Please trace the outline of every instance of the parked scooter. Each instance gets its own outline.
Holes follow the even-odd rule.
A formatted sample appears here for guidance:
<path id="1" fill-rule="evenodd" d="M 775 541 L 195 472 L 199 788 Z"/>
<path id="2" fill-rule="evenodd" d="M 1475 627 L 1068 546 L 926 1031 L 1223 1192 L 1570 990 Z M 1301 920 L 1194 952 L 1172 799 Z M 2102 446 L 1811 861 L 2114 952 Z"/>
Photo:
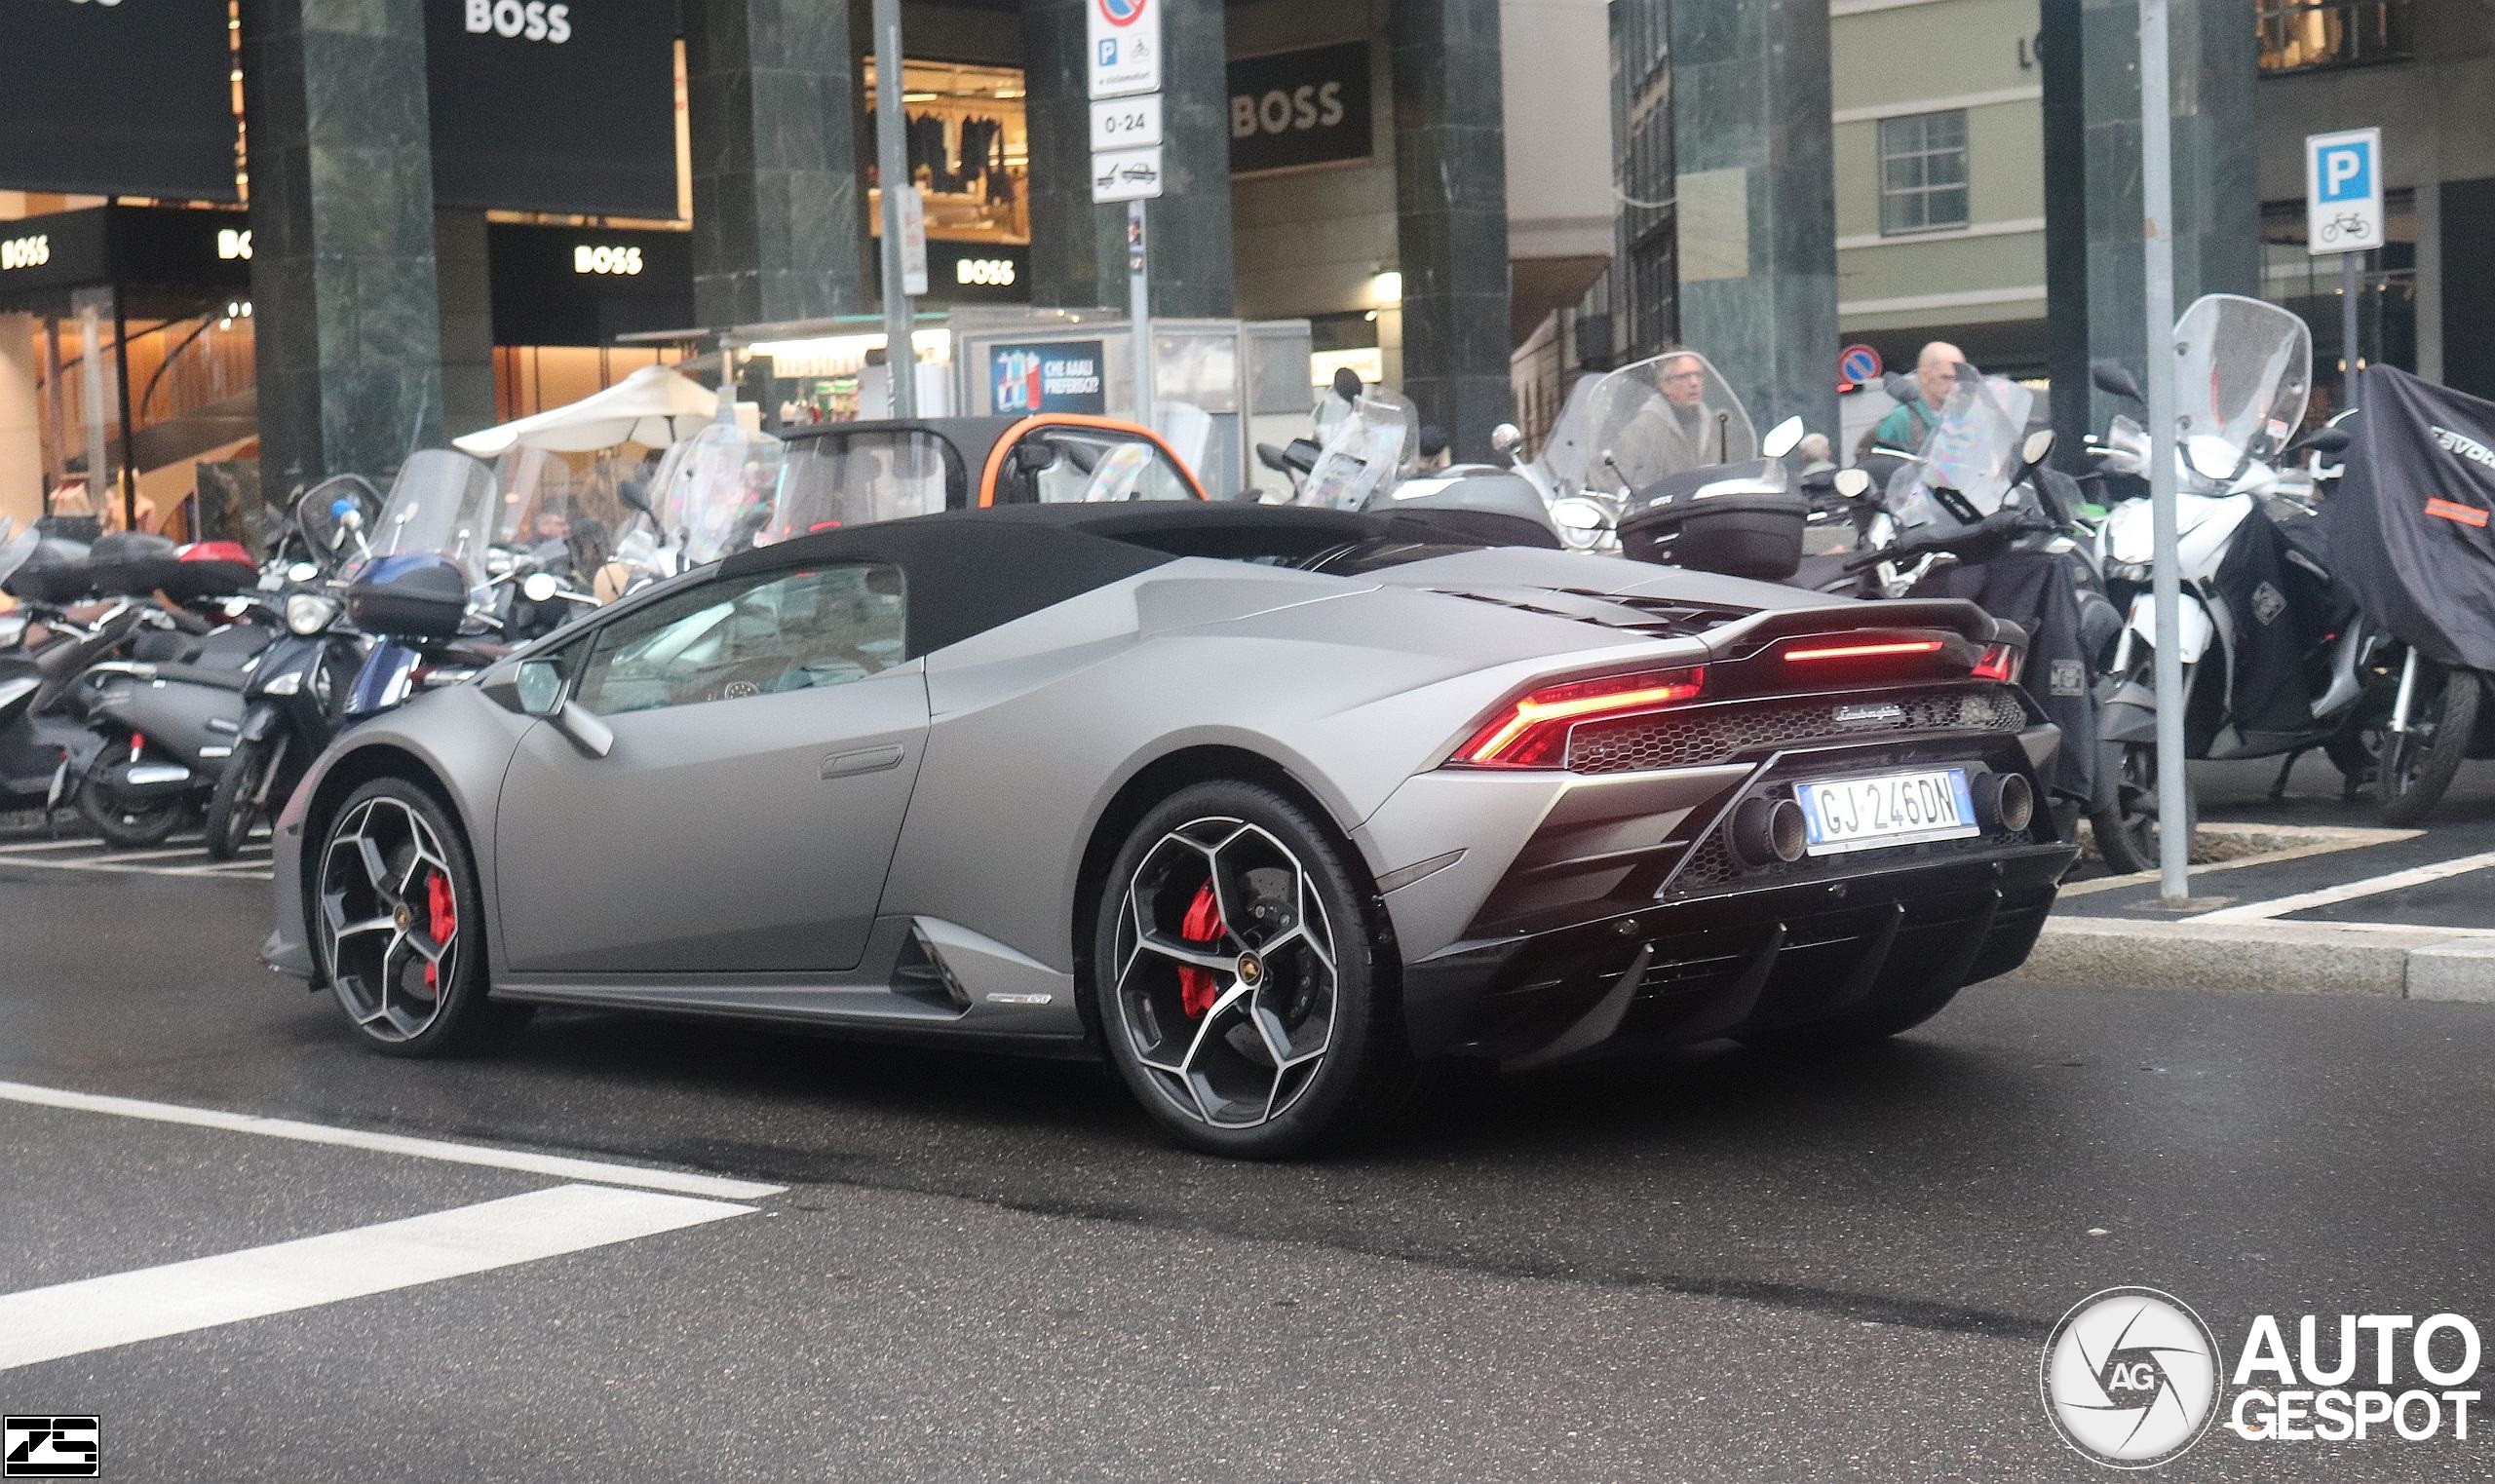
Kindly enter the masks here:
<path id="1" fill-rule="evenodd" d="M 1355 399 L 1349 411 L 1331 423 L 1324 447 L 1309 461 L 1295 498 L 1299 503 L 1351 511 L 1426 513 L 1434 530 L 1496 544 L 1558 547 L 1562 540 L 1534 485 L 1511 471 L 1487 465 L 1459 465 L 1425 476 L 1412 476 L 1408 456 L 1416 445 L 1417 410 L 1409 400 L 1383 389 L 1367 389 Z"/>
<path id="2" fill-rule="evenodd" d="M 5 647 L 0 647 L 0 808 L 53 810 L 62 800 L 71 769 L 91 758 L 100 744 L 69 704 L 70 688 L 90 666 L 120 652 L 149 619 L 148 605 L 126 598 L 81 604 L 91 590 L 86 546 L 43 537 L 34 529 L 18 529 L 8 517 L 0 517 L 0 587 L 21 605 L 9 617 Z"/>
<path id="3" fill-rule="evenodd" d="M 463 679 L 505 648 L 484 637 L 493 630 L 494 594 L 486 571 L 486 555 L 496 511 L 496 482 L 489 466 L 454 450 L 429 449 L 411 454 L 396 476 L 365 552 L 343 572 L 346 621 L 373 641 L 334 717 L 339 730 L 400 704 L 420 690 Z"/>
<path id="4" fill-rule="evenodd" d="M 384 501 L 361 476 L 346 475 L 325 481 L 299 497 L 289 517 L 288 539 L 281 546 L 303 554 L 282 570 L 275 600 L 285 629 L 245 671 L 243 723 L 208 802 L 205 824 L 206 850 L 212 858 L 232 859 L 259 824 L 272 818 L 334 732 L 345 686 L 361 666 L 368 641 L 344 621 L 339 574 L 360 552 L 359 538 L 378 518 Z"/>
<path id="5" fill-rule="evenodd" d="M 1581 381 L 1570 395 L 1537 457 L 1516 467 L 1516 474 L 1536 487 L 1567 546 L 1584 551 L 1619 551 L 1619 525 L 1633 493 L 1695 471 L 1747 464 L 1761 456 L 1760 441 L 1740 400 L 1704 355 L 1683 348 Z"/>
<path id="6" fill-rule="evenodd" d="M 2318 745 L 2355 781 L 2375 768 L 2365 721 L 2369 698 L 2398 641 L 2358 616 L 2350 595 L 2335 582 L 2313 511 L 2279 472 L 2279 459 L 2306 447 L 2333 453 L 2348 443 L 2345 431 L 2329 427 L 2289 442 L 2303 416 L 2311 380 L 2311 338 L 2301 318 L 2263 301 L 2219 293 L 2194 302 L 2177 322 L 2171 350 L 2178 360 L 2177 516 L 2181 585 L 2179 642 L 2186 702 L 2185 755 L 2194 759 L 2295 756 Z M 2112 662 L 2101 734 L 2103 765 L 2117 782 L 2092 820 L 2100 851 L 2116 871 L 2152 870 L 2158 859 L 2154 604 L 2149 590 L 2154 550 L 2152 501 L 2137 498 L 2114 508 L 2099 530 L 2098 556 L 2112 597 L 2129 615 Z M 2093 378 L 2108 393 L 2137 400 L 2137 385 L 2119 366 L 2099 364 Z M 2106 446 L 2130 446 L 2119 428 Z"/>

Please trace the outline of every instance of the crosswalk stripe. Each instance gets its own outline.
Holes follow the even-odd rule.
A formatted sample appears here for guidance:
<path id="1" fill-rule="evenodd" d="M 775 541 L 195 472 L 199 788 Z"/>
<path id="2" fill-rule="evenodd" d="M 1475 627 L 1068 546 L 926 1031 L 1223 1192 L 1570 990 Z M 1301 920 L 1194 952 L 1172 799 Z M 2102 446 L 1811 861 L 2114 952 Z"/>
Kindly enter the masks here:
<path id="1" fill-rule="evenodd" d="M 75 838 L 70 839 L 0 844 L 0 855 L 9 855 L 88 848 L 95 846 L 98 842 L 88 838 Z"/>
<path id="2" fill-rule="evenodd" d="M 366 1130 L 0 1081 L 0 1100 L 263 1136 L 518 1171 L 573 1181 L 586 1181 L 729 1199 L 755 1199 L 784 1193 L 782 1185 Z"/>
<path id="3" fill-rule="evenodd" d="M 0 869 L 24 867 L 73 871 L 88 871 L 103 873 L 172 875 L 196 874 L 187 868 L 134 863 L 108 863 L 96 860 L 60 860 L 17 856 L 0 857 Z M 267 861 L 254 862 L 265 867 Z"/>
<path id="4" fill-rule="evenodd" d="M 0 1296 L 0 1371 L 119 1346 L 300 1310 L 643 1237 L 751 1212 L 752 1205 L 592 1185 L 566 1185 L 425 1215 Z"/>

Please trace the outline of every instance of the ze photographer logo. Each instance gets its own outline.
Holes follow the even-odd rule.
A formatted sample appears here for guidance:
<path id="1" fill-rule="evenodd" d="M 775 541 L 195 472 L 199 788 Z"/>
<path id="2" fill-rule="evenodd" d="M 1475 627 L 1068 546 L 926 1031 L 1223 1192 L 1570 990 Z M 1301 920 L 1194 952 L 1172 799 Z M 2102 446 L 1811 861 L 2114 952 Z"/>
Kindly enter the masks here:
<path id="1" fill-rule="evenodd" d="M 2048 1414 L 2066 1442 L 2094 1461 L 2118 1468 L 2145 1468 L 2173 1460 L 2201 1440 L 2223 1409 L 2226 1428 L 2247 1442 L 2384 1442 L 2388 1432 L 2406 1442 L 2470 1439 L 2471 1410 L 2483 1393 L 2470 1389 L 2483 1354 L 2476 1327 L 2462 1314 L 2338 1314 L 2333 1338 L 2319 1315 L 2297 1315 L 2290 1329 L 2270 1313 L 2253 1317 L 2230 1377 L 2236 1391 L 2231 1407 L 2220 1407 L 2225 1366 L 2213 1334 L 2189 1306 L 2156 1289 L 2127 1287 L 2104 1290 L 2082 1301 L 2055 1326 L 2045 1347 L 2040 1382 Z"/>
<path id="2" fill-rule="evenodd" d="M 96 1477 L 99 1473 L 98 1420 L 96 1416 L 7 1416 L 0 1427 L 0 1478 L 58 1478 Z"/>
<path id="3" fill-rule="evenodd" d="M 2046 1342 L 2040 1381 L 2048 1413 L 2067 1443 L 2097 1462 L 2121 1468 L 2145 1468 L 2172 1460 L 2200 1440 L 2215 1415 L 2219 1374 L 2215 1338 L 2195 1312 L 2175 1298 L 2154 1289 L 2127 1287 L 2093 1293 L 2064 1315 Z"/>

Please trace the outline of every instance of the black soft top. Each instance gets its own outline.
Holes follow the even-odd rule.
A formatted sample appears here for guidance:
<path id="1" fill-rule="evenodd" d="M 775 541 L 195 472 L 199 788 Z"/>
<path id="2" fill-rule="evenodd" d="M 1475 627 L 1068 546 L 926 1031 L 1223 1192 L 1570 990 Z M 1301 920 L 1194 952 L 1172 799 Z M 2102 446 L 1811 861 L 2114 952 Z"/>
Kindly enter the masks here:
<path id="1" fill-rule="evenodd" d="M 1093 504 L 1020 505 L 949 512 L 815 533 L 727 557 L 720 564 L 721 575 L 740 575 L 821 562 L 876 561 L 900 568 L 909 589 L 907 653 L 913 657 L 957 643 L 1015 620 L 1188 555 L 1308 566 L 1328 554 L 1383 540 L 1433 548 L 1504 544 L 1462 512 L 1419 510 L 1368 513 L 1231 503 L 1140 501 Z"/>

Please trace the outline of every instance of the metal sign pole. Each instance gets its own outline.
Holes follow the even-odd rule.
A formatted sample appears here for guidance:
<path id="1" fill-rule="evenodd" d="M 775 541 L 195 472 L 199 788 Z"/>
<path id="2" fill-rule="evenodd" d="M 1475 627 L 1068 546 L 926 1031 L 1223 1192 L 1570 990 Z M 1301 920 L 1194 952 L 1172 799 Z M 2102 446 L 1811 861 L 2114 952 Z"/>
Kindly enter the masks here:
<path id="1" fill-rule="evenodd" d="M 1130 303 L 1135 404 L 1134 421 L 1149 428 L 1154 425 L 1154 403 L 1153 346 L 1150 328 L 1148 258 L 1146 241 L 1146 203 L 1140 199 L 1128 202 L 1128 230 L 1130 284 Z"/>
<path id="2" fill-rule="evenodd" d="M 2140 11 L 2140 110 L 2142 136 L 2146 348 L 2149 458 L 2153 505 L 2154 687 L 2157 709 L 2156 750 L 2161 895 L 2169 905 L 2188 901 L 2189 810 L 2184 733 L 2185 697 L 2180 649 L 2175 367 L 2173 349 L 2172 204 L 2168 0 L 2142 0 Z"/>
<path id="3" fill-rule="evenodd" d="M 881 231 L 881 281 L 887 340 L 886 362 L 890 392 L 890 415 L 897 418 L 915 418 L 917 407 L 912 307 L 906 290 L 902 192 L 914 187 L 904 145 L 901 0 L 873 0 L 877 91 L 876 125 Z"/>
<path id="4" fill-rule="evenodd" d="M 2341 334 L 2343 364 L 2343 395 L 2341 410 L 2356 406 L 2360 366 L 2359 346 L 2359 296 L 2361 289 L 2360 260 L 2363 254 L 2357 251 L 2341 252 Z"/>

